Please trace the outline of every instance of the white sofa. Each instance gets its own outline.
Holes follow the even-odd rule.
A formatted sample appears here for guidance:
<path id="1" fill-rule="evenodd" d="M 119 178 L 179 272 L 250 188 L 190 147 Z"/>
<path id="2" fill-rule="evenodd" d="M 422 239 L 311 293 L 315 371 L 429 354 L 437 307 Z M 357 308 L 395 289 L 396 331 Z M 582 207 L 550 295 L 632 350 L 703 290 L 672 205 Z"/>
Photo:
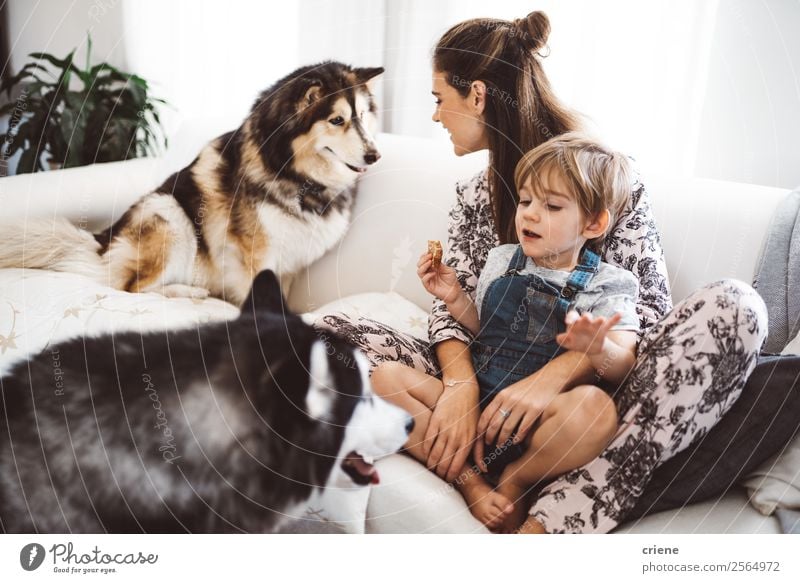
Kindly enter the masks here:
<path id="1" fill-rule="evenodd" d="M 486 163 L 481 154 L 456 159 L 447 144 L 400 136 L 380 135 L 381 160 L 361 181 L 353 223 L 346 237 L 331 252 L 295 279 L 288 300 L 295 311 L 320 313 L 338 308 L 389 321 L 424 338 L 426 313 L 431 301 L 415 275 L 415 261 L 428 239 L 446 240 L 447 213 L 454 200 L 454 181 L 471 176 Z M 647 181 L 667 257 L 674 299 L 678 300 L 702 284 L 725 276 L 751 281 L 769 218 L 785 190 L 705 180 L 647 177 Z M 99 228 L 120 215 L 132 201 L 159 183 L 166 176 L 192 157 L 212 133 L 195 129 L 173 141 L 173 149 L 165 158 L 96 165 L 84 168 L 0 179 L 0 216 L 21 221 L 28 217 L 62 215 L 91 228 Z M 370 491 L 365 531 L 388 533 L 457 532 L 485 532 L 485 528 L 472 518 L 459 495 L 421 465 L 401 454 L 379 461 L 381 484 Z M 743 489 L 721 499 L 651 516 L 619 528 L 616 532 L 661 533 L 779 533 L 778 520 L 760 515 L 748 503 Z"/>

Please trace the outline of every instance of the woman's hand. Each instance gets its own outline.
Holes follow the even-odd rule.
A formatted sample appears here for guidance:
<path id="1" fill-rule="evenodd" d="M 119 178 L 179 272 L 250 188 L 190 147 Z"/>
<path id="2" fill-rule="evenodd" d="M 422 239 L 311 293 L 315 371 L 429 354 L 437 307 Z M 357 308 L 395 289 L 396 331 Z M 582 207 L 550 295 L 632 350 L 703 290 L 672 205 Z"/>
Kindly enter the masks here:
<path id="1" fill-rule="evenodd" d="M 519 443 L 525 440 L 546 407 L 556 395 L 583 382 L 587 382 L 593 378 L 594 370 L 586 356 L 578 352 L 567 352 L 552 360 L 534 374 L 511 385 L 499 392 L 482 413 L 478 422 L 477 435 L 473 451 L 474 458 L 480 469 L 485 472 L 487 468 L 484 460 L 486 444 L 504 444 L 515 431 L 514 443 Z"/>
<path id="2" fill-rule="evenodd" d="M 478 418 L 478 386 L 476 382 L 470 381 L 445 388 L 433 411 L 423 443 L 424 451 L 427 457 L 427 466 L 439 476 L 449 482 L 455 481 L 465 464 L 475 437 Z"/>
<path id="3" fill-rule="evenodd" d="M 556 336 L 558 344 L 568 350 L 579 351 L 591 356 L 602 352 L 607 335 L 611 328 L 621 320 L 622 316 L 619 312 L 607 319 L 603 317 L 594 318 L 589 312 L 581 315 L 574 311 L 570 311 L 566 316 L 565 321 L 567 325 L 566 331 Z"/>
<path id="4" fill-rule="evenodd" d="M 423 285 L 427 291 L 447 304 L 453 304 L 461 298 L 463 292 L 454 269 L 440 262 L 438 268 L 434 269 L 432 261 L 432 255 L 426 252 L 421 255 L 417 265 L 418 268 L 417 273 Z"/>
<path id="5" fill-rule="evenodd" d="M 486 472 L 487 468 L 485 457 L 486 446 L 502 445 L 508 443 L 514 433 L 513 443 L 517 444 L 525 439 L 548 404 L 560 392 L 551 386 L 535 383 L 528 377 L 500 391 L 488 405 L 479 418 L 477 430 L 478 437 L 473 448 L 474 459 L 481 471 Z"/>

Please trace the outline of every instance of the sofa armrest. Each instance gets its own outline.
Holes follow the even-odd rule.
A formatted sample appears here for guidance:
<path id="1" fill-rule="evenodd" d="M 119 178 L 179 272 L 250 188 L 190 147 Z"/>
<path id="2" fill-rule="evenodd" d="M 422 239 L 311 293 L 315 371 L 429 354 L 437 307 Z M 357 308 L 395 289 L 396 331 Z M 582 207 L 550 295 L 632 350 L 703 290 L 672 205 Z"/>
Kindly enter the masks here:
<path id="1" fill-rule="evenodd" d="M 7 177 L 0 180 L 0 206 L 3 222 L 22 221 L 31 218 L 62 216 L 83 227 L 93 230 L 103 228 L 118 218 L 133 202 L 159 185 L 168 173 L 163 167 L 161 158 L 140 158 L 121 162 L 99 163 L 81 167 Z"/>

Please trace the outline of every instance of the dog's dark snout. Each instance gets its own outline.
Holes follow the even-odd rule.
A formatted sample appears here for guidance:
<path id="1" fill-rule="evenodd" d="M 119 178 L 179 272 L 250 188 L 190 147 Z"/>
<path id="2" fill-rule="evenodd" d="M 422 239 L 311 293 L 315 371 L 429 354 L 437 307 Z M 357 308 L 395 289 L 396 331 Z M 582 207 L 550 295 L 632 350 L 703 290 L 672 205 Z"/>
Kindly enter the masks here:
<path id="1" fill-rule="evenodd" d="M 373 164 L 379 160 L 381 156 L 378 151 L 369 151 L 364 156 L 364 160 L 366 164 Z"/>
<path id="2" fill-rule="evenodd" d="M 415 421 L 413 417 L 410 417 L 407 422 L 405 428 L 406 426 L 406 430 L 407 434 L 410 434 L 413 430 L 415 426 Z"/>

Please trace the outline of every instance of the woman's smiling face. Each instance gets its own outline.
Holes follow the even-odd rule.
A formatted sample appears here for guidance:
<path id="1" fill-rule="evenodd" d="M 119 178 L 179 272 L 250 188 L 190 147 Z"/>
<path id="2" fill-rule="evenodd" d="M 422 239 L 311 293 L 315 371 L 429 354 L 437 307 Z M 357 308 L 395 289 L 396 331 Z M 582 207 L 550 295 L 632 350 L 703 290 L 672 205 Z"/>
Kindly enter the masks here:
<path id="1" fill-rule="evenodd" d="M 444 72 L 434 70 L 432 82 L 432 92 L 436 100 L 436 108 L 432 117 L 433 122 L 440 122 L 450 135 L 455 154 L 459 156 L 488 148 L 488 141 L 482 113 L 483 111 L 484 97 L 481 92 L 483 86 L 482 82 L 472 83 L 470 91 L 465 98 L 453 87 L 446 81 Z"/>

